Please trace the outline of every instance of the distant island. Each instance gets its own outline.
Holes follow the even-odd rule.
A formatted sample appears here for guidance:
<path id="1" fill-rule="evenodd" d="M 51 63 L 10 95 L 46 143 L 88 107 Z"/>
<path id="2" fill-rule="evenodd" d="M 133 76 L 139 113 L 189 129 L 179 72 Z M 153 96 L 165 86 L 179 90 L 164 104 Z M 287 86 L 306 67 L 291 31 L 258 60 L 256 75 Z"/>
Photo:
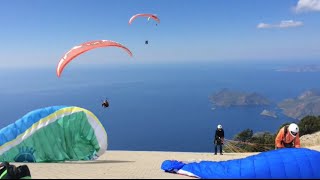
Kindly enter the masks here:
<path id="1" fill-rule="evenodd" d="M 291 118 L 295 119 L 300 120 L 306 116 L 310 115 L 315 116 L 320 116 L 320 91 L 312 90 L 307 90 L 299 96 L 295 98 L 286 99 L 278 103 L 277 107 L 281 109 L 283 114 Z M 212 110 L 218 107 L 246 106 L 250 106 L 269 105 L 271 104 L 269 100 L 263 96 L 255 92 L 250 93 L 246 92 L 235 91 L 225 88 L 215 93 L 209 97 L 212 104 Z M 276 112 L 265 109 L 259 115 L 272 117 L 277 118 Z"/>
<path id="2" fill-rule="evenodd" d="M 286 99 L 279 103 L 278 106 L 283 112 L 286 116 L 296 119 L 300 120 L 304 117 L 308 115 L 320 116 L 320 93 L 316 91 L 312 90 L 309 90 L 304 92 L 301 95 L 294 99 Z"/>
<path id="3" fill-rule="evenodd" d="M 320 65 L 306 65 L 302 66 L 299 66 L 289 67 L 276 69 L 276 71 L 283 72 L 320 72 Z"/>
<path id="4" fill-rule="evenodd" d="M 266 110 L 263 110 L 260 114 L 260 115 L 267 116 L 275 118 L 277 118 L 276 113 L 272 111 L 269 111 L 265 109 Z"/>
<path id="5" fill-rule="evenodd" d="M 271 103 L 268 99 L 257 93 L 246 93 L 244 92 L 232 91 L 226 88 L 225 88 L 220 91 L 216 93 L 209 97 L 209 98 L 212 103 L 214 107 L 222 107 L 241 106 L 245 106 L 268 105 Z"/>

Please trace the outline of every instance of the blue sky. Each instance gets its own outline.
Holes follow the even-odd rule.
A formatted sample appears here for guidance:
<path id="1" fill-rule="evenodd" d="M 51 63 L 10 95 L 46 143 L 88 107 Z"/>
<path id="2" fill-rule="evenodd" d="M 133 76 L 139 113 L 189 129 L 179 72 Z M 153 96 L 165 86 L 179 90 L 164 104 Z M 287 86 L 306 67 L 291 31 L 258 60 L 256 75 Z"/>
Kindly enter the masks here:
<path id="1" fill-rule="evenodd" d="M 214 61 L 232 61 L 249 60 L 253 61 L 274 60 L 296 60 L 303 61 L 307 59 L 320 59 L 320 0 L 270 0 L 266 1 L 250 0 L 233 1 L 227 0 L 136 0 L 55 0 L 48 1 L 41 0 L 0 0 L 0 20 L 1 24 L 0 33 L 1 42 L 0 67 L 56 66 L 62 56 L 72 47 L 87 41 L 101 39 L 112 40 L 123 44 L 133 52 L 134 57 L 130 58 L 125 52 L 117 48 L 111 48 L 97 49 L 86 53 L 78 57 L 76 64 L 95 63 L 99 64 L 164 63 Z M 138 18 L 132 25 L 128 26 L 128 21 L 132 15 L 139 13 L 150 13 L 157 14 L 161 21 L 157 27 L 153 21 L 148 22 L 145 18 Z M 143 43 L 148 39 L 149 45 Z"/>

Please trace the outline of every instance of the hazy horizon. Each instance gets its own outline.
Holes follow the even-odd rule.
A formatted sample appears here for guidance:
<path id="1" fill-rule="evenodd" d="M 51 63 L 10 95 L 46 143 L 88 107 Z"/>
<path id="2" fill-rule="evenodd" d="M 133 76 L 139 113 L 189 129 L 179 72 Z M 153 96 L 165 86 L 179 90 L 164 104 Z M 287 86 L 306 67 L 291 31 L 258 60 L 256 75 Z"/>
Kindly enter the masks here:
<path id="1" fill-rule="evenodd" d="M 110 0 L 95 0 L 91 1 L 77 0 L 64 1 L 60 0 L 47 2 L 39 0 L 33 0 L 26 2 L 21 0 L 1 1 L 0 14 L 1 29 L 0 34 L 1 42 L 0 67 L 9 67 L 56 66 L 63 55 L 73 47 L 81 43 L 93 40 L 103 39 L 116 41 L 123 44 L 131 50 L 133 54 L 132 58 L 118 48 L 100 48 L 83 54 L 75 59 L 72 65 L 83 64 L 132 64 L 173 63 L 220 61 L 236 62 L 244 59 L 253 61 L 276 60 L 293 60 L 302 61 L 306 59 L 320 59 L 320 53 L 320 14 L 319 1 L 312 2 L 307 0 L 273 0 L 256 3 L 247 0 L 241 1 L 216 1 L 208 0 L 186 1 L 182 2 L 177 0 L 142 0 L 138 2 L 127 0 L 114 1 Z M 128 21 L 133 15 L 140 13 L 153 13 L 159 17 L 161 22 L 156 26 L 154 21 L 148 21 L 143 17 L 135 20 L 133 24 L 128 25 Z M 150 40 L 148 45 L 144 44 L 145 40 Z"/>

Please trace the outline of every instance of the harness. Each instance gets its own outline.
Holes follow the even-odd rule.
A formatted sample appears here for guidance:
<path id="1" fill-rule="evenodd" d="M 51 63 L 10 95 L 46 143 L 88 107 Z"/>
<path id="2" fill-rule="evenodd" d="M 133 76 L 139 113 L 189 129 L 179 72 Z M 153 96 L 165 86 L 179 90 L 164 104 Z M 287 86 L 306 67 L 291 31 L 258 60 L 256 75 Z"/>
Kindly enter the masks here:
<path id="1" fill-rule="evenodd" d="M 31 179 L 31 174 L 29 169 L 27 165 L 23 165 L 19 166 L 12 165 L 7 162 L 2 162 L 2 168 L 0 170 L 0 179 Z"/>

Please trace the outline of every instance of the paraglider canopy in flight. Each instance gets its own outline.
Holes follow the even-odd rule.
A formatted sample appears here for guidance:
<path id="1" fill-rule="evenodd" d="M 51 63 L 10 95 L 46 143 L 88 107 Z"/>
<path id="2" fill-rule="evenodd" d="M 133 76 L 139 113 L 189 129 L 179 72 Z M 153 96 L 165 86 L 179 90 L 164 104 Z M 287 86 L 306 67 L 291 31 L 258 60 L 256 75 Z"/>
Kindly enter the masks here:
<path id="1" fill-rule="evenodd" d="M 150 19 L 151 18 L 158 22 L 159 24 L 160 22 L 160 20 L 157 15 L 153 14 L 137 14 L 133 16 L 132 16 L 129 21 L 129 24 L 133 24 L 132 23 L 136 18 L 141 17 L 148 17 L 148 22 Z"/>
<path id="2" fill-rule="evenodd" d="M 56 70 L 57 76 L 60 77 L 63 70 L 66 66 L 69 63 L 75 58 L 81 54 L 93 49 L 103 47 L 116 47 L 124 49 L 130 56 L 133 56 L 131 51 L 128 48 L 121 44 L 117 42 L 109 40 L 96 40 L 94 41 L 86 42 L 74 47 L 71 49 L 66 53 L 64 55 L 59 62 L 59 63 Z"/>

